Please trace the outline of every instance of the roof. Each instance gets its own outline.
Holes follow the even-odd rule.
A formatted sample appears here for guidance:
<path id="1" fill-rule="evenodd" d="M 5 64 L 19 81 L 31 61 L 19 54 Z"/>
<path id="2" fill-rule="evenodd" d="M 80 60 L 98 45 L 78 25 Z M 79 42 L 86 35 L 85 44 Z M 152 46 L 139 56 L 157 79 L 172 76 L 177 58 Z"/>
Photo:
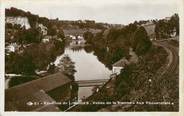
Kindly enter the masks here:
<path id="1" fill-rule="evenodd" d="M 125 58 L 123 58 L 113 64 L 113 67 L 124 67 L 129 63 L 127 59 Z"/>
<path id="2" fill-rule="evenodd" d="M 25 106 L 25 103 L 29 101 L 29 100 L 36 101 L 52 101 L 50 97 L 44 92 L 48 92 L 59 87 L 71 82 L 71 80 L 66 76 L 60 72 L 44 77 L 28 82 L 5 90 L 5 97 L 6 109 L 10 109 L 21 110 L 31 110 Z M 34 109 L 33 107 L 32 109 Z M 39 97 L 40 96 L 42 97 Z"/>
<path id="3" fill-rule="evenodd" d="M 36 92 L 33 94 L 29 96 L 23 97 L 19 96 L 21 97 L 18 99 L 17 99 L 12 96 L 6 96 L 5 103 L 6 103 L 5 108 L 6 111 L 59 111 L 59 109 L 56 105 L 52 104 L 44 104 L 44 102 L 51 103 L 56 101 L 54 100 L 49 96 L 42 90 L 41 90 L 37 92 Z M 39 105 L 35 105 L 32 103 L 40 103 Z"/>
<path id="4" fill-rule="evenodd" d="M 155 33 L 155 24 L 146 24 L 148 25 L 143 25 L 143 27 L 144 27 L 146 31 L 149 36 L 152 35 L 156 34 Z"/>
<path id="5" fill-rule="evenodd" d="M 6 92 L 11 93 L 9 92 L 14 93 L 22 95 L 22 91 L 24 91 L 23 95 L 24 94 L 29 94 L 42 89 L 43 90 L 46 92 L 47 92 L 61 86 L 66 84 L 72 81 L 66 76 L 60 72 L 59 72 L 57 73 L 43 77 L 29 82 L 23 83 L 25 84 L 18 85 L 14 87 L 7 89 Z"/>

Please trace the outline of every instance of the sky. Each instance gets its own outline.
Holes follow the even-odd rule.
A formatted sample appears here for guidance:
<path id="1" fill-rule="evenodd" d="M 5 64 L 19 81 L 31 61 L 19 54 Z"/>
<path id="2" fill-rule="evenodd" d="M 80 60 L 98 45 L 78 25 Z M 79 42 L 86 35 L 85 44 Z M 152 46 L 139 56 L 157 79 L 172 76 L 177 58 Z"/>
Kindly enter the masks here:
<path id="1" fill-rule="evenodd" d="M 3 4 L 5 8 L 15 7 L 26 11 L 29 11 L 34 14 L 38 14 L 39 16 L 43 16 L 52 19 L 58 18 L 61 20 L 83 20 L 87 19 L 94 20 L 98 22 L 104 22 L 116 24 L 127 24 L 135 21 L 136 20 L 158 19 L 159 19 L 173 15 L 174 13 L 178 13 L 178 0 L 7 0 L 3 2 Z"/>

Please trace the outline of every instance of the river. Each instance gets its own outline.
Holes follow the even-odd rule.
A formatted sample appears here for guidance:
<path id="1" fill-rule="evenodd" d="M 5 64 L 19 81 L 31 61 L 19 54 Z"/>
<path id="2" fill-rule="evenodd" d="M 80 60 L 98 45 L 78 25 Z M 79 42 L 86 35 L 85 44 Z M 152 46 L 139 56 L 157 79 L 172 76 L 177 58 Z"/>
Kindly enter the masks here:
<path id="1" fill-rule="evenodd" d="M 56 65 L 58 64 L 60 59 L 65 55 L 68 55 L 75 64 L 75 70 L 77 71 L 74 76 L 75 76 L 75 80 L 88 80 L 105 79 L 109 79 L 112 72 L 102 63 L 98 60 L 97 56 L 94 55 L 93 52 L 89 53 L 86 52 L 83 48 L 79 50 L 73 50 L 70 48 L 65 48 L 65 50 L 64 54 L 63 54 L 56 59 L 55 64 Z M 94 87 L 79 87 L 78 96 L 79 99 L 88 97 L 89 96 L 92 94 L 92 88 Z"/>

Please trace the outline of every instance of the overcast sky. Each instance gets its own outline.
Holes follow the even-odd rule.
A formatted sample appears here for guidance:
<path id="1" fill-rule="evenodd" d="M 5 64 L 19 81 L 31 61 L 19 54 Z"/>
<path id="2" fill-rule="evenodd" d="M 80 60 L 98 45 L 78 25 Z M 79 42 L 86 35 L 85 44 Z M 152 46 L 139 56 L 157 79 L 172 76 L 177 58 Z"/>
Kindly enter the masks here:
<path id="1" fill-rule="evenodd" d="M 175 13 L 178 13 L 178 5 L 177 0 L 8 0 L 5 2 L 3 2 L 5 7 L 7 8 L 14 7 L 27 11 L 29 11 L 40 16 L 44 16 L 50 18 L 58 18 L 61 20 L 77 20 L 82 19 L 80 20 L 89 19 L 94 20 L 98 22 L 102 22 L 122 24 L 127 24 L 135 21 L 136 20 L 158 19 L 170 16 Z"/>

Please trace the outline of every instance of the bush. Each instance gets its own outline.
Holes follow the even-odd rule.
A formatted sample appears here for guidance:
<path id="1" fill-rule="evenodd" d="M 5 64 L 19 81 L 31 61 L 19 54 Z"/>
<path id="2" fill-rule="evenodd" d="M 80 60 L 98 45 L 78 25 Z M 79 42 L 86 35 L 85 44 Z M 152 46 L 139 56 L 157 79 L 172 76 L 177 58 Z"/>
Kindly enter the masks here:
<path id="1" fill-rule="evenodd" d="M 9 83 L 9 87 L 12 87 L 23 83 L 31 81 L 37 79 L 36 77 L 25 76 L 21 76 L 19 77 L 12 77 L 12 78 Z"/>
<path id="2" fill-rule="evenodd" d="M 135 32 L 132 44 L 133 48 L 137 55 L 143 55 L 147 52 L 148 52 L 152 45 L 152 42 L 150 40 L 144 27 L 140 27 L 139 30 L 138 28 L 136 32 Z"/>

